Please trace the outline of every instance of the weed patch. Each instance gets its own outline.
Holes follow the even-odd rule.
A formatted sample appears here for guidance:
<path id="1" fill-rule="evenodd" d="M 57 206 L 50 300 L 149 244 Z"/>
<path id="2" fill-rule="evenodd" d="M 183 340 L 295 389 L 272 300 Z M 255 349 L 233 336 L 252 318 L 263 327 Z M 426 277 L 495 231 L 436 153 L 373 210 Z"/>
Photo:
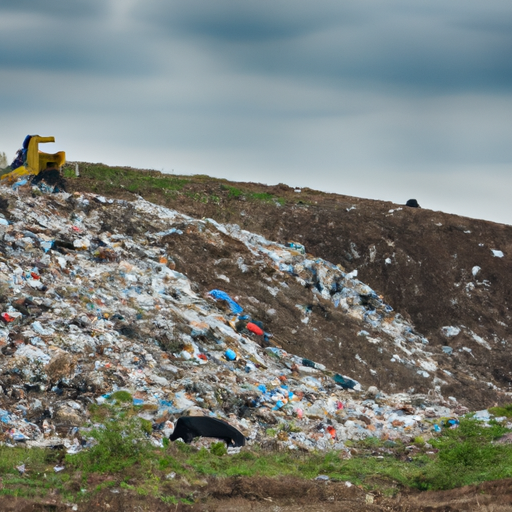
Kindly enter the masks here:
<path id="1" fill-rule="evenodd" d="M 345 481 L 391 496 L 400 488 L 410 488 L 422 490 L 441 490 L 512 476 L 512 447 L 494 442 L 509 430 L 494 421 L 486 425 L 471 418 L 461 419 L 457 429 L 446 428 L 432 439 L 411 439 L 412 445 L 385 442 L 375 437 L 351 443 L 354 455 L 348 460 L 343 452 L 329 452 L 269 451 L 258 447 L 246 448 L 236 454 L 229 455 L 223 442 L 212 443 L 209 449 L 199 449 L 178 441 L 157 449 L 149 443 L 147 423 L 137 416 L 140 408 L 133 406 L 129 393 L 119 392 L 112 395 L 110 402 L 99 406 L 91 406 L 91 416 L 102 424 L 86 434 L 95 440 L 96 445 L 77 454 L 65 456 L 66 471 L 55 473 L 53 468 L 59 455 L 42 449 L 0 446 L 0 475 L 3 487 L 0 494 L 23 497 L 41 497 L 56 491 L 72 500 L 90 497 L 111 487 L 118 487 L 139 496 L 152 496 L 169 505 L 192 503 L 190 488 L 185 493 L 179 482 L 184 478 L 193 486 L 204 480 L 205 476 L 217 478 L 242 477 L 280 477 L 287 476 L 299 479 L 313 479 L 320 474 L 328 475 L 332 480 Z M 27 471 L 22 474 L 16 467 L 24 464 Z M 86 497 L 83 491 L 89 485 L 91 489 Z M 415 454 L 408 456 L 412 446 Z"/>

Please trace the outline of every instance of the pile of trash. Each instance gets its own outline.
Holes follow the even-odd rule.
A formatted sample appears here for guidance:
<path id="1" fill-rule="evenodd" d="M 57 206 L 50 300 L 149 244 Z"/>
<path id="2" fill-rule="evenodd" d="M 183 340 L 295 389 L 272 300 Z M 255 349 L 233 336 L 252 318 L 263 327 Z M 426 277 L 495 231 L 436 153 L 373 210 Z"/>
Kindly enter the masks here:
<path id="1" fill-rule="evenodd" d="M 93 194 L 35 193 L 30 185 L 0 188 L 0 349 L 0 422 L 3 428 L 0 441 L 13 444 L 23 442 L 30 446 L 64 445 L 71 454 L 81 450 L 90 425 L 88 408 L 91 403 L 104 404 L 117 390 L 129 391 L 141 417 L 152 422 L 152 439 L 157 446 L 172 433 L 176 418 L 185 415 L 206 415 L 226 420 L 244 434 L 248 444 L 276 443 L 291 449 L 345 449 L 344 441 L 376 436 L 391 440 L 427 434 L 442 424 L 456 426 L 457 417 L 468 412 L 454 397 L 444 400 L 439 394 L 384 393 L 372 385 L 366 389 L 353 376 L 337 373 L 319 363 L 284 350 L 263 323 L 245 310 L 239 299 L 216 287 L 199 294 L 200 286 L 178 270 L 171 254 L 167 252 L 165 241 L 170 237 L 202 237 L 204 243 L 222 247 L 230 240 L 244 246 L 258 266 L 272 269 L 275 283 L 284 278 L 280 290 L 286 290 L 285 276 L 301 284 L 305 298 L 318 295 L 361 324 L 360 334 L 378 347 L 392 338 L 398 364 L 411 365 L 419 375 L 435 380 L 436 361 L 426 349 L 428 342 L 369 287 L 335 265 L 307 254 L 299 244 L 285 247 L 231 225 L 222 225 L 210 219 L 198 220 L 138 198 L 134 201 L 114 200 Z M 298 305 L 294 313 L 302 324 L 308 324 L 309 308 Z M 242 280 L 248 261 L 238 261 Z"/>

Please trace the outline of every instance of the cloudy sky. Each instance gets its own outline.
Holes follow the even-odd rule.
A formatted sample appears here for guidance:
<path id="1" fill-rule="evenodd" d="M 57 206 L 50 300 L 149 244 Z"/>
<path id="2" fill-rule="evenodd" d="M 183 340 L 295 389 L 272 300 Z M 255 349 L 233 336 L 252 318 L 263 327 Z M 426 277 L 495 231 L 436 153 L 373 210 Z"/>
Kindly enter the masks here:
<path id="1" fill-rule="evenodd" d="M 206 174 L 241 181 L 287 184 L 400 203 L 415 197 L 423 207 L 512 224 L 512 38 L 512 2 L 508 0 L 323 0 L 0 0 L 0 148 L 11 160 L 26 134 L 55 135 L 57 144 L 44 146 L 46 151 L 65 149 L 68 159 L 157 169 L 178 174 Z"/>

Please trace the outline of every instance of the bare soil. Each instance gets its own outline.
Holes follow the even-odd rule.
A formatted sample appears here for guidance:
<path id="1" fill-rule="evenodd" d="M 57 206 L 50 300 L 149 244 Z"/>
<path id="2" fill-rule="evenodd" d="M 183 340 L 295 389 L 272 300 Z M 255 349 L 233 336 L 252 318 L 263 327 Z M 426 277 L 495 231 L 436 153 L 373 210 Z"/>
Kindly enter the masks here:
<path id="1" fill-rule="evenodd" d="M 300 193 L 283 184 L 272 187 L 253 183 L 235 183 L 199 177 L 186 185 L 181 194 L 163 194 L 161 190 L 150 189 L 138 191 L 145 198 L 198 218 L 209 217 L 221 222 L 236 223 L 243 228 L 282 243 L 293 240 L 304 244 L 309 253 L 343 266 L 347 271 L 358 270 L 358 279 L 368 284 L 398 312 L 413 322 L 417 331 L 429 339 L 429 346 L 438 359 L 440 391 L 444 397 L 453 396 L 474 411 L 510 401 L 510 395 L 503 394 L 512 390 L 512 226 L 477 220 L 430 210 L 303 189 Z M 203 291 L 219 286 L 230 294 L 251 297 L 251 303 L 240 302 L 265 324 L 265 329 L 274 334 L 276 342 L 289 351 L 322 363 L 332 369 L 360 380 L 364 386 L 375 385 L 388 393 L 414 389 L 416 393 L 432 391 L 416 372 L 392 363 L 357 335 L 361 327 L 326 301 L 312 304 L 313 312 L 308 328 L 296 324 L 296 303 L 303 291 L 290 280 L 290 292 L 286 298 L 273 298 L 269 295 L 258 269 L 243 274 L 237 267 L 237 257 L 243 257 L 246 250 L 242 245 L 227 244 L 222 250 L 189 232 L 185 243 L 177 237 L 167 238 L 168 249 L 176 261 L 176 268 L 200 284 Z M 98 191 L 98 183 L 84 177 L 68 181 L 68 190 Z M 283 203 L 250 199 L 253 193 L 271 193 Z M 441 329 L 445 326 L 459 326 L 461 331 L 456 337 L 446 338 Z M 132 200 L 136 196 L 122 188 L 108 194 Z M 245 195 L 230 198 L 228 186 L 238 187 Z M 219 273 L 230 276 L 230 284 L 218 279 Z M 451 346 L 453 354 L 447 355 L 442 352 L 442 346 Z M 503 251 L 504 258 L 494 257 L 492 249 Z M 378 375 L 373 375 L 369 369 L 380 368 Z M 133 232 L 147 227 L 132 225 Z M 481 268 L 475 276 L 472 270 L 477 266 Z M 274 309 L 278 314 L 271 316 L 267 312 Z"/>
<path id="2" fill-rule="evenodd" d="M 268 512 L 334 512 L 379 511 L 408 512 L 464 512 L 468 511 L 489 512 L 504 512 L 512 510 L 512 480 L 508 479 L 446 491 L 414 493 L 401 492 L 391 498 L 375 493 L 368 493 L 355 486 L 347 487 L 344 482 L 331 482 L 303 481 L 286 478 L 281 479 L 259 478 L 235 478 L 222 480 L 211 479 L 206 489 L 193 491 L 196 502 L 193 506 L 182 503 L 166 504 L 158 499 L 147 496 L 141 496 L 129 491 L 116 489 L 102 491 L 86 502 L 78 503 L 74 509 L 72 504 L 63 502 L 58 495 L 38 502 L 6 496 L 0 497 L 0 509 L 4 512 L 61 512 L 73 510 L 80 512 L 102 511 L 117 512 L 171 512 L 179 511 L 202 512 Z"/>

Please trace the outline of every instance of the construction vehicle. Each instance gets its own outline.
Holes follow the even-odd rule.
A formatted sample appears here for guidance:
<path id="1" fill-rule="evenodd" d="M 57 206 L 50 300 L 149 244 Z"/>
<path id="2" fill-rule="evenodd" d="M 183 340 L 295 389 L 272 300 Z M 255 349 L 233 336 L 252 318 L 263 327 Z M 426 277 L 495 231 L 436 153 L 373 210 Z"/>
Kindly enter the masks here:
<path id="1" fill-rule="evenodd" d="M 42 137 L 38 135 L 28 135 L 24 140 L 22 148 L 18 151 L 15 159 L 10 167 L 10 171 L 0 177 L 1 180 L 6 179 L 10 181 L 15 181 L 20 177 L 26 175 L 38 175 L 40 172 L 52 169 L 56 169 L 60 171 L 66 160 L 65 152 L 62 151 L 52 154 L 39 151 L 39 143 L 48 143 L 55 142 L 54 136 L 46 137 Z"/>

